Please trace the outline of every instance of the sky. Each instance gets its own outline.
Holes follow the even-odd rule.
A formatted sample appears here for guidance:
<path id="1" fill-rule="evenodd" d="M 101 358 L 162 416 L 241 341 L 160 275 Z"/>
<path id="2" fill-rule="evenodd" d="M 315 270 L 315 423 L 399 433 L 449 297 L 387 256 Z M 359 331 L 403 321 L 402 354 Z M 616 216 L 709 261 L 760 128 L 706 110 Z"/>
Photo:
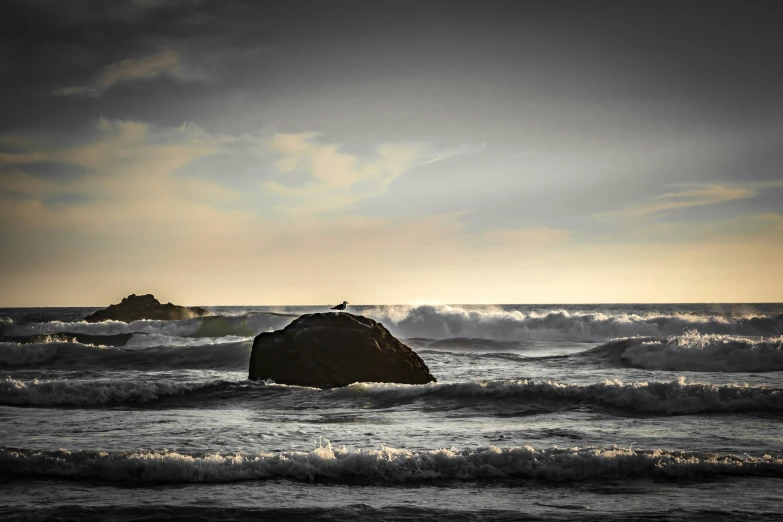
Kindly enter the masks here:
<path id="1" fill-rule="evenodd" d="M 648 2 L 604 1 L 324 1 L 8 0 L 0 9 L 0 306 L 106 306 L 131 293 L 150 293 L 177 304 L 236 305 L 481 303 L 778 302 L 783 300 L 783 36 L 779 28 L 783 6 L 773 1 Z"/>

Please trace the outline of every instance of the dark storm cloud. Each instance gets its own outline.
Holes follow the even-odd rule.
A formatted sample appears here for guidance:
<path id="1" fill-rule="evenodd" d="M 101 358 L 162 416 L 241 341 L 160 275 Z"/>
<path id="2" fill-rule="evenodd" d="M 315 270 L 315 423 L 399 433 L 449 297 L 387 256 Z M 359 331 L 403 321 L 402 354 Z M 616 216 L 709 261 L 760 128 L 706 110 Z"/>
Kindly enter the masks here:
<path id="1" fill-rule="evenodd" d="M 267 127 L 288 132 L 318 131 L 339 137 L 348 150 L 363 151 L 380 141 L 409 140 L 413 129 L 421 140 L 447 140 L 491 143 L 491 150 L 507 154 L 546 149 L 558 154 L 594 157 L 607 143 L 583 145 L 598 138 L 638 152 L 640 158 L 658 153 L 661 147 L 648 142 L 651 134 L 727 129 L 728 141 L 742 142 L 746 158 L 731 157 L 712 170 L 714 178 L 731 181 L 739 168 L 756 180 L 779 175 L 768 166 L 779 162 L 778 134 L 783 114 L 781 99 L 783 44 L 778 26 L 781 9 L 777 2 L 692 2 L 688 3 L 599 1 L 507 2 L 396 2 L 80 1 L 10 1 L 0 5 L 0 75 L 1 133 L 45 132 L 70 136 L 89 132 L 99 118 L 142 121 L 172 126 L 192 120 L 210 131 L 239 134 Z M 681 167 L 644 178 L 648 184 L 677 181 Z M 759 140 L 757 127 L 768 126 Z"/>
<path id="2" fill-rule="evenodd" d="M 737 120 L 760 117 L 782 110 L 777 95 L 781 80 L 782 39 L 778 30 L 780 8 L 777 2 L 692 2 L 685 4 L 655 2 L 314 2 L 13 1 L 2 4 L 0 16 L 3 42 L 3 109 L 15 115 L 16 127 L 28 120 L 72 118 L 86 107 L 78 100 L 53 100 L 45 98 L 60 89 L 89 84 L 108 67 L 128 59 L 140 60 L 168 48 L 178 53 L 197 74 L 212 77 L 212 88 L 195 85 L 185 92 L 185 102 L 212 98 L 216 92 L 252 90 L 263 77 L 268 86 L 283 81 L 304 83 L 299 89 L 326 87 L 338 78 L 389 80 L 404 77 L 410 88 L 426 102 L 428 82 L 443 94 L 444 80 L 465 84 L 452 84 L 451 94 L 481 95 L 522 83 L 564 98 L 622 105 L 624 99 L 645 98 L 651 110 L 687 99 L 700 117 Z M 146 98 L 174 96 L 175 89 L 164 86 L 144 93 Z M 13 97 L 45 106 L 23 115 Z M 120 102 L 134 104 L 133 92 L 122 91 Z"/>

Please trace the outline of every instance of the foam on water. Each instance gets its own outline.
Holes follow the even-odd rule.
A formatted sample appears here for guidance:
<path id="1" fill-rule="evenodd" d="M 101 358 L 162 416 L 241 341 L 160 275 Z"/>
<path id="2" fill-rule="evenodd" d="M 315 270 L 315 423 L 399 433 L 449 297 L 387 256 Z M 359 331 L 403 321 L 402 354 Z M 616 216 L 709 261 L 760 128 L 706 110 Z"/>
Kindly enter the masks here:
<path id="1" fill-rule="evenodd" d="M 771 335 L 783 330 L 783 316 L 767 317 L 733 318 L 688 314 L 663 315 L 655 314 L 640 315 L 634 314 L 583 313 L 554 310 L 542 313 L 510 311 L 499 308 L 484 307 L 480 309 L 442 305 L 424 305 L 420 306 L 387 306 L 368 309 L 364 314 L 382 322 L 395 334 L 408 338 L 476 338 L 496 340 L 521 340 L 525 339 L 591 341 L 638 335 L 655 336 L 680 334 L 690 329 L 706 333 L 757 335 Z"/>
<path id="2" fill-rule="evenodd" d="M 434 480 L 460 480 L 522 478 L 562 481 L 616 479 L 631 477 L 674 478 L 701 476 L 780 476 L 783 472 L 783 458 L 766 455 L 758 457 L 669 451 L 664 449 L 642 450 L 636 449 L 583 447 L 535 449 L 529 446 L 504 449 L 493 447 L 467 450 L 441 449 L 422 451 L 389 448 L 352 450 L 334 448 L 328 443 L 309 452 L 263 452 L 247 454 L 186 454 L 170 451 L 128 452 L 70 451 L 63 449 L 55 451 L 40 451 L 0 448 L 0 472 L 7 476 L 141 482 L 222 482 L 279 478 L 299 480 L 366 480 L 398 483 Z"/>
<path id="3" fill-rule="evenodd" d="M 690 330 L 706 333 L 761 336 L 778 335 L 783 329 L 783 315 L 727 318 L 719 315 L 675 314 L 639 314 L 556 310 L 533 312 L 525 312 L 489 307 L 476 308 L 441 305 L 422 305 L 418 306 L 383 306 L 370 308 L 360 313 L 383 323 L 396 336 L 406 338 L 444 339 L 449 338 L 469 338 L 502 341 L 537 340 L 591 342 L 621 337 L 678 335 Z M 4 335 L 24 335 L 66 332 L 96 335 L 112 335 L 128 333 L 157 334 L 170 337 L 212 337 L 231 336 L 250 337 L 265 331 L 283 328 L 295 318 L 296 314 L 269 312 L 253 312 L 240 315 L 218 315 L 178 321 L 145 320 L 128 323 L 109 321 L 97 323 L 53 321 L 18 325 L 10 323 L 3 328 Z"/>
<path id="4" fill-rule="evenodd" d="M 645 337 L 619 340 L 595 349 L 588 353 L 606 356 L 634 367 L 652 370 L 725 372 L 770 372 L 783 370 L 783 337 L 760 339 L 753 339 L 717 334 L 701 334 L 694 329 L 679 336 L 671 336 L 665 339 Z"/>
<path id="5" fill-rule="evenodd" d="M 180 368 L 203 368 L 246 369 L 253 340 L 239 337 L 201 338 L 175 338 L 170 341 L 155 334 L 134 334 L 126 346 L 118 347 L 84 344 L 75 342 L 25 343 L 0 342 L 0 366 L 35 368 L 45 362 L 48 369 L 79 368 L 100 368 L 112 370 L 158 370 Z"/>
<path id="6" fill-rule="evenodd" d="M 94 380 L 90 381 L 74 380 L 33 381 L 26 382 L 7 377 L 0 381 L 0 404 L 15 405 L 88 405 L 112 402 L 145 402 L 172 395 L 180 395 L 194 390 L 223 385 L 225 381 L 193 382 L 184 382 L 165 379 L 144 382 L 113 380 Z"/>
<path id="7" fill-rule="evenodd" d="M 703 512 L 702 520 L 777 518 L 779 499 L 777 483 L 783 475 L 779 422 L 783 415 L 783 370 L 780 363 L 783 304 L 733 305 L 553 305 L 355 307 L 350 311 L 380 320 L 393 334 L 422 354 L 440 382 L 419 386 L 362 382 L 340 389 L 324 390 L 245 380 L 253 335 L 285 326 L 298 315 L 325 308 L 220 307 L 211 317 L 190 320 L 84 323 L 88 309 L 0 309 L 0 441 L 0 473 L 16 503 L 6 501 L 3 514 L 21 519 L 109 517 L 100 507 L 134 508 L 140 501 L 158 510 L 128 513 L 126 519 L 184 518 L 218 501 L 227 511 L 201 513 L 202 518 L 255 518 L 242 508 L 253 504 L 260 514 L 277 505 L 268 488 L 275 488 L 297 508 L 333 495 L 335 505 L 344 505 L 357 484 L 375 490 L 356 501 L 375 506 L 375 498 L 390 497 L 389 504 L 431 506 L 433 491 L 450 490 L 449 505 L 441 499 L 439 518 L 479 520 L 478 509 L 497 506 L 498 490 L 509 497 L 510 511 L 498 519 L 538 518 L 534 504 L 547 505 L 548 520 L 581 518 L 593 522 L 613 513 L 651 519 L 681 508 L 681 521 Z M 311 446 L 312 439 L 326 435 L 348 447 Z M 679 371 L 716 371 L 676 379 Z M 322 519 L 346 519 L 345 512 L 328 512 Z M 519 488 L 535 495 L 520 504 Z M 142 495 L 128 495 L 128 486 L 139 486 Z M 193 512 L 176 511 L 176 505 L 193 507 Z M 589 491 L 591 501 L 574 498 Z"/>
<path id="8" fill-rule="evenodd" d="M 133 334 L 125 346 L 129 348 L 168 347 L 189 347 L 207 345 L 213 345 L 231 343 L 235 343 L 254 340 L 252 336 L 245 336 L 229 335 L 218 337 L 178 337 L 152 333 L 148 334 Z"/>
<path id="9" fill-rule="evenodd" d="M 182 320 L 141 320 L 128 323 L 117 321 L 106 321 L 97 323 L 52 321 L 44 323 L 34 323 L 19 325 L 12 324 L 4 328 L 4 335 L 15 336 L 56 333 L 61 332 L 96 335 L 112 335 L 133 333 L 156 334 L 172 338 L 181 337 L 218 337 L 229 336 L 250 337 L 269 330 L 282 328 L 293 320 L 294 316 L 272 313 L 251 313 L 237 316 L 211 316 Z"/>
<path id="10" fill-rule="evenodd" d="M 254 391 L 268 394 L 297 392 L 317 401 L 368 399 L 386 402 L 408 402 L 416 400 L 439 401 L 456 401 L 462 404 L 479 402 L 486 409 L 496 402 L 518 401 L 526 406 L 545 409 L 553 404 L 584 404 L 664 415 L 735 412 L 783 412 L 783 388 L 734 384 L 722 385 L 688 382 L 683 378 L 669 382 L 640 382 L 626 383 L 616 380 L 587 385 L 565 384 L 549 381 L 526 380 L 506 381 L 435 383 L 424 385 L 406 385 L 387 383 L 358 383 L 342 388 L 325 390 L 239 381 L 212 380 L 201 382 L 184 382 L 165 379 L 150 381 L 83 380 L 23 381 L 8 377 L 0 381 L 0 404 L 23 405 L 85 405 L 115 402 L 146 402 L 172 395 L 182 395 L 183 403 L 189 400 L 189 393 L 199 392 L 192 400 L 199 404 L 203 401 L 202 392 L 210 390 L 212 400 L 240 400 L 244 397 L 251 401 L 258 401 Z"/>
<path id="11" fill-rule="evenodd" d="M 783 411 L 783 389 L 764 386 L 753 386 L 737 384 L 719 385 L 694 382 L 689 383 L 682 377 L 675 381 L 626 383 L 616 380 L 587 385 L 565 384 L 549 381 L 526 380 L 477 382 L 435 383 L 414 386 L 384 383 L 360 383 L 329 391 L 336 396 L 364 395 L 392 399 L 412 398 L 433 399 L 458 399 L 479 398 L 487 400 L 509 400 L 518 399 L 529 404 L 533 401 L 562 400 L 622 408 L 644 413 L 675 414 L 763 411 Z"/>

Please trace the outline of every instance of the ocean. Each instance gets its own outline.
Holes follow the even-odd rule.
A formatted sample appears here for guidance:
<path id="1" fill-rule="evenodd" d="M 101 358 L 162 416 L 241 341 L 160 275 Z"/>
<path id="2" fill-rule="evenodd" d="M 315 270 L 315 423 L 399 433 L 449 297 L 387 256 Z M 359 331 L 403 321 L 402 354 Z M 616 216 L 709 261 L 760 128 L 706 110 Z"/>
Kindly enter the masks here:
<path id="1" fill-rule="evenodd" d="M 349 312 L 376 319 L 421 356 L 439 382 L 420 386 L 358 382 L 345 388 L 322 390 L 246 380 L 253 336 L 283 327 L 303 313 L 327 311 L 327 307 L 206 307 L 214 315 L 192 320 L 85 323 L 81 319 L 98 308 L 0 309 L 0 520 L 411 520 L 783 520 L 783 304 L 349 306 Z"/>

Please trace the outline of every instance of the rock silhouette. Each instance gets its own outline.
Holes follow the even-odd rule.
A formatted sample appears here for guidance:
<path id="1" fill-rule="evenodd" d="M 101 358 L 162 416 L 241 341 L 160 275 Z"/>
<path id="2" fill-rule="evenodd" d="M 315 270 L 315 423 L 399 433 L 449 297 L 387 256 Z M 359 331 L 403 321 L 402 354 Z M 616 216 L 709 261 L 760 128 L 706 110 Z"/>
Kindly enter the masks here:
<path id="1" fill-rule="evenodd" d="M 383 382 L 407 384 L 424 384 L 436 381 L 423 361 L 415 352 L 395 338 L 382 324 L 366 317 L 345 313 L 315 313 L 301 316 L 282 330 L 262 333 L 255 338 L 249 368 L 249 379 L 273 379 L 276 383 L 321 388 L 325 389 L 346 386 L 355 382 Z"/>
<path id="2" fill-rule="evenodd" d="M 162 320 L 174 320 L 187 319 L 205 316 L 209 313 L 201 307 L 187 307 L 175 305 L 171 303 L 162 304 L 151 294 L 139 295 L 132 294 L 122 299 L 121 303 L 111 305 L 107 308 L 96 312 L 85 318 L 86 322 L 93 323 L 110 320 L 129 322 L 145 319 Z"/>

